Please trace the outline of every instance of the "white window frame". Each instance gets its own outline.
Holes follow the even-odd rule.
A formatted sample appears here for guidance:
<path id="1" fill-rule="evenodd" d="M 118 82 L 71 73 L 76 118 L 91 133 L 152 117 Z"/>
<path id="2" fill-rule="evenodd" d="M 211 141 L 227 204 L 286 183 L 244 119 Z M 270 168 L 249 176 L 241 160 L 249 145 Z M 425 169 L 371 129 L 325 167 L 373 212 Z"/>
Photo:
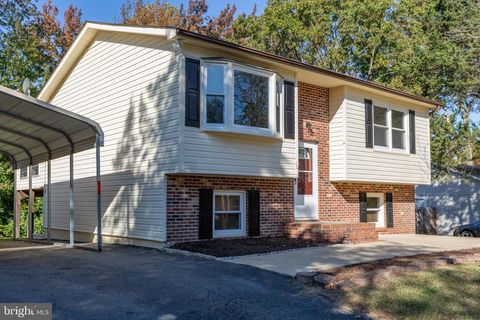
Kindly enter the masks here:
<path id="1" fill-rule="evenodd" d="M 385 226 L 385 211 L 384 194 L 382 193 L 367 193 L 367 204 L 368 202 L 368 198 L 379 198 L 380 202 L 380 207 L 377 209 L 369 209 L 367 206 L 367 212 L 370 211 L 378 211 L 377 219 L 376 224 L 376 228 L 384 228 Z"/>
<path id="2" fill-rule="evenodd" d="M 19 169 L 19 175 L 20 179 L 24 179 L 28 178 L 29 174 L 28 166 L 24 168 Z M 32 165 L 32 177 L 36 177 L 40 176 L 40 165 L 38 164 L 34 165 Z M 37 174 L 34 174 L 33 171 L 33 167 L 34 167 L 37 166 L 38 170 L 37 169 Z M 22 176 L 22 169 L 24 169 L 26 171 L 26 175 L 24 176 Z"/>
<path id="3" fill-rule="evenodd" d="M 391 147 L 391 126 L 390 111 L 388 107 L 377 103 L 378 104 L 373 104 L 372 111 L 373 136 L 373 142 L 374 148 L 386 150 L 389 150 Z M 387 129 L 387 146 L 383 146 L 377 145 L 375 143 L 375 133 L 376 127 Z M 380 108 L 386 109 L 386 127 L 385 125 L 375 124 L 375 107 Z"/>
<path id="4" fill-rule="evenodd" d="M 389 108 L 390 130 L 390 142 L 392 151 L 407 151 L 407 144 L 409 136 L 407 134 L 408 117 L 408 113 L 401 109 L 391 107 Z M 394 128 L 393 125 L 393 115 L 392 111 L 395 111 L 403 113 L 403 124 L 404 144 L 404 148 L 394 148 L 393 145 L 393 132 L 394 130 L 399 131 L 402 129 Z"/>
<path id="5" fill-rule="evenodd" d="M 202 81 L 200 88 L 201 100 L 201 129 L 207 131 L 214 131 L 233 132 L 280 138 L 281 138 L 283 133 L 282 125 L 283 117 L 282 115 L 284 106 L 283 99 L 283 91 L 282 89 L 280 100 L 281 104 L 280 109 L 281 122 L 280 120 L 280 132 L 277 132 L 276 125 L 277 76 L 274 72 L 261 69 L 232 62 L 214 61 L 210 61 L 201 60 L 201 77 Z M 253 74 L 268 78 L 268 92 L 269 96 L 268 109 L 268 128 L 263 128 L 234 124 L 234 71 L 236 70 Z M 217 124 L 207 123 L 206 101 L 207 93 L 207 74 L 206 70 L 209 65 L 224 65 L 225 99 L 224 124 Z"/>
<path id="6" fill-rule="evenodd" d="M 378 102 L 373 101 L 372 106 L 372 110 L 373 144 L 373 150 L 386 151 L 396 153 L 408 154 L 409 150 L 409 125 L 408 116 L 409 114 L 407 109 L 397 107 Z M 404 113 L 403 114 L 404 134 L 404 148 L 393 148 L 393 135 L 392 114 L 392 110 Z M 387 139 L 388 147 L 380 146 L 375 144 L 375 127 L 387 128 Z M 375 124 L 374 115 L 375 106 L 387 109 L 387 126 L 379 125 Z"/>
<path id="7" fill-rule="evenodd" d="M 26 168 L 20 168 L 19 171 L 19 177 L 20 179 L 24 179 L 28 178 L 28 167 L 24 167 Z M 22 170 L 25 170 L 26 171 L 26 175 L 23 176 L 22 174 Z"/>
<path id="8" fill-rule="evenodd" d="M 204 127 L 216 128 L 219 129 L 226 128 L 227 126 L 228 117 L 227 113 L 228 105 L 227 107 L 228 102 L 229 90 L 227 83 L 228 71 L 227 65 L 224 63 L 209 62 L 202 65 L 201 98 L 201 105 L 203 105 L 202 112 L 202 122 Z M 207 123 L 207 95 L 211 94 L 216 96 L 216 93 L 209 93 L 207 89 L 208 78 L 208 74 L 207 70 L 208 66 L 223 67 L 224 71 L 223 73 L 224 81 L 224 103 L 223 122 L 222 124 L 216 123 Z"/>
<path id="9" fill-rule="evenodd" d="M 245 191 L 231 191 L 215 190 L 213 193 L 213 197 L 212 202 L 213 200 L 212 221 L 212 234 L 213 238 L 234 237 L 246 236 L 246 205 L 245 201 L 246 197 Z M 223 195 L 240 196 L 240 229 L 228 230 L 215 230 L 215 216 L 216 212 L 215 203 L 215 197 L 218 195 Z M 222 211 L 222 213 L 227 213 L 229 212 Z"/>
<path id="10" fill-rule="evenodd" d="M 40 175 L 40 168 L 39 164 L 36 164 L 36 165 L 32 165 L 32 173 L 32 177 L 36 177 Z M 33 174 L 34 170 L 33 168 L 36 166 L 37 166 L 37 172 L 35 175 L 34 172 Z"/>

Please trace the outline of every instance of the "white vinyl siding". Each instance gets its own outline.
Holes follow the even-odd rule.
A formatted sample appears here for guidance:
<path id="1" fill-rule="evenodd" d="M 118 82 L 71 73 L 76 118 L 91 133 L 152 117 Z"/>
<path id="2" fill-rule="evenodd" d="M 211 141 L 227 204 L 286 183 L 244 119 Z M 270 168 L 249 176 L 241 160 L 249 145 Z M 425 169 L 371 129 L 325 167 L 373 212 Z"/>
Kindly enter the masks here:
<path id="1" fill-rule="evenodd" d="M 182 171 L 186 173 L 213 174 L 245 176 L 278 177 L 284 177 L 295 178 L 297 174 L 297 141 L 288 139 L 283 140 L 278 138 L 257 136 L 230 132 L 208 132 L 196 127 L 184 126 L 183 133 Z M 218 52 L 209 52 L 200 48 L 186 47 L 182 51 L 186 57 L 196 58 L 205 57 L 214 57 L 223 56 Z M 282 73 L 286 80 L 294 81 L 294 73 Z M 258 65 L 258 62 L 253 61 L 249 64 L 267 68 L 269 66 Z M 227 56 L 237 61 L 235 57 Z M 281 98 L 283 103 L 283 93 Z M 248 64 L 249 60 L 244 62 Z"/>
<path id="2" fill-rule="evenodd" d="M 105 145 L 101 150 L 103 229 L 104 235 L 163 241 L 166 239 L 166 219 L 165 173 L 178 171 L 179 117 L 179 78 L 177 53 L 172 47 L 172 43 L 157 37 L 101 32 L 77 64 L 50 103 L 90 118 L 99 123 L 105 134 Z M 93 149 L 75 155 L 75 231 L 96 232 L 97 221 L 96 212 L 95 158 Z M 68 203 L 69 163 L 68 157 L 52 161 L 52 229 L 68 229 Z"/>
<path id="3" fill-rule="evenodd" d="M 345 166 L 343 170 L 333 162 L 341 153 L 338 143 L 332 145 L 332 150 L 330 158 L 331 169 L 330 180 L 335 181 L 364 182 L 406 184 L 430 184 L 430 145 L 429 116 L 427 108 L 408 103 L 400 100 L 394 100 L 349 87 L 344 87 L 344 113 L 334 113 L 339 116 L 343 115 L 347 127 L 343 133 L 336 131 L 332 128 L 333 124 L 331 121 L 331 141 L 336 141 L 340 139 L 339 135 L 344 137 Z M 416 154 L 409 154 L 408 149 L 408 127 L 405 141 L 407 150 L 380 150 L 376 148 L 370 149 L 365 147 L 365 112 L 364 99 L 372 99 L 375 105 L 376 100 L 382 105 L 392 106 L 393 109 L 404 111 L 408 117 L 408 110 L 415 110 L 416 136 Z"/>
<path id="4" fill-rule="evenodd" d="M 46 168 L 45 164 L 41 163 L 38 165 L 39 169 L 39 173 L 37 176 L 33 175 L 32 178 L 32 188 L 35 189 L 39 189 L 43 188 L 45 183 L 46 183 L 46 175 L 45 177 Z M 28 171 L 27 172 L 27 176 L 25 177 L 20 177 L 20 170 L 17 170 L 16 174 L 17 178 L 17 190 L 28 190 L 29 186 Z"/>
<path id="5" fill-rule="evenodd" d="M 330 148 L 330 180 L 343 180 L 345 172 L 345 137 L 345 116 L 344 87 L 338 87 L 329 89 L 329 100 L 330 122 L 329 126 Z"/>

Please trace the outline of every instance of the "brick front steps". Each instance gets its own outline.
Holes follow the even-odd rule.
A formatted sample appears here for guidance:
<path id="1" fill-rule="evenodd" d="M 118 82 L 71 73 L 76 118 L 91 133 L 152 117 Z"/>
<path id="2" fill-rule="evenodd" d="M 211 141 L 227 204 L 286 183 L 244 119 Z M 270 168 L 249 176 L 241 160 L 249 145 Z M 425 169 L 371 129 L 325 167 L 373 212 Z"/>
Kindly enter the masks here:
<path id="1" fill-rule="evenodd" d="M 375 223 L 345 222 L 293 222 L 286 225 L 285 232 L 286 236 L 293 238 L 297 238 L 335 243 L 348 242 L 356 243 L 365 242 L 373 242 L 378 240 L 378 234 L 375 228 Z"/>

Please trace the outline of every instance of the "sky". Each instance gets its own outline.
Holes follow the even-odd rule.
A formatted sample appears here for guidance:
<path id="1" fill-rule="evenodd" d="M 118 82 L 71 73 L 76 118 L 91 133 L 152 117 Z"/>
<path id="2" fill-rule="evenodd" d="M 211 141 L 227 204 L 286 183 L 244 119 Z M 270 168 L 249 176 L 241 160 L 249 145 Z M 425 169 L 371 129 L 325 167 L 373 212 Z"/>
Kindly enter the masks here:
<path id="1" fill-rule="evenodd" d="M 59 16 L 62 16 L 65 9 L 71 4 L 81 9 L 83 20 L 87 20 L 101 22 L 118 22 L 120 15 L 120 9 L 122 5 L 127 0 L 51 0 L 58 8 L 60 13 Z M 266 0 L 246 1 L 239 0 L 225 1 L 207 0 L 208 12 L 211 15 L 216 15 L 225 7 L 227 3 L 234 4 L 237 8 L 237 13 L 243 13 L 241 12 L 251 13 L 256 2 L 257 6 L 257 14 L 262 12 L 266 4 Z M 185 5 L 188 4 L 188 0 L 171 0 L 167 1 L 173 5 L 178 6 L 182 3 Z M 38 7 L 45 1 L 38 1 Z M 64 17 L 58 17 L 61 19 Z"/>

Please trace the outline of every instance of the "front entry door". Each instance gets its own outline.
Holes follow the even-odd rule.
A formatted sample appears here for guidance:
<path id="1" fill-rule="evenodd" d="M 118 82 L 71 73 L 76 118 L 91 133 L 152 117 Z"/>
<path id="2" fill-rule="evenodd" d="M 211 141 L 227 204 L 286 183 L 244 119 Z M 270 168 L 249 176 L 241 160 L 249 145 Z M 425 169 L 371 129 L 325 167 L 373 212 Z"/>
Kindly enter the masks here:
<path id="1" fill-rule="evenodd" d="M 318 175 L 317 152 L 317 146 L 318 145 L 304 142 L 299 142 L 298 161 L 298 178 L 295 184 L 295 220 L 318 220 L 317 202 L 318 200 Z"/>

